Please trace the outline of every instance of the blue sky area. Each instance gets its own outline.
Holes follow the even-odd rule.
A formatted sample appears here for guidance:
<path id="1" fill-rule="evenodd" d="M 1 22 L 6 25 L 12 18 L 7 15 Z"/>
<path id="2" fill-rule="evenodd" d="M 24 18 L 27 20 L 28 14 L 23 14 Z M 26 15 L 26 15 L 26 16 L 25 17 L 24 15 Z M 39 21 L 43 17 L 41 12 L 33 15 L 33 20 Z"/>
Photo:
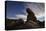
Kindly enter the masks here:
<path id="1" fill-rule="evenodd" d="M 27 15 L 26 8 L 30 8 L 35 14 L 35 15 L 38 19 L 38 20 L 42 19 L 40 20 L 44 20 L 44 3 L 37 3 L 25 2 L 20 2 L 12 1 L 8 1 L 6 4 L 7 8 L 6 13 L 7 16 L 6 17 L 10 19 L 14 19 L 23 18 L 21 19 L 26 20 L 27 19 Z"/>

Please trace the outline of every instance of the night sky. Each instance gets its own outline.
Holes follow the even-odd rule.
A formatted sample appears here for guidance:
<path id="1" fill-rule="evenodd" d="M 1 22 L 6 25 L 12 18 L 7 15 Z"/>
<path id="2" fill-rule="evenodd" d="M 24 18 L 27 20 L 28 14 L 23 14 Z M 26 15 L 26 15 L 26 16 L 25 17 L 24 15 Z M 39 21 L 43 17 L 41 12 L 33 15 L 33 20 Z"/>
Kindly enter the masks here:
<path id="1" fill-rule="evenodd" d="M 27 16 L 26 8 L 30 8 L 35 14 L 35 15 L 39 21 L 40 20 L 43 21 L 44 19 L 44 11 L 45 13 L 44 7 L 44 3 L 38 3 L 26 2 L 22 2 L 12 1 L 8 1 L 6 4 L 6 8 L 7 6 L 6 11 L 6 15 L 8 16 L 5 16 L 9 19 L 14 19 L 23 18 L 21 19 L 26 20 Z"/>

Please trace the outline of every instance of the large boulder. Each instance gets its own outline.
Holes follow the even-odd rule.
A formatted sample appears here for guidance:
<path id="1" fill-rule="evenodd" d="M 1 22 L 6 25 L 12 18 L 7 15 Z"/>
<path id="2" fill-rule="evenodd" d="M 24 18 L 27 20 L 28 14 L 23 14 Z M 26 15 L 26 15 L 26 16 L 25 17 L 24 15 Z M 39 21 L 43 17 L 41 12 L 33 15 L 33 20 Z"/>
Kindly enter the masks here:
<path id="1" fill-rule="evenodd" d="M 27 17 L 27 21 L 32 20 L 32 21 L 36 21 L 37 19 L 35 16 L 34 12 L 29 8 L 26 9 L 26 10 L 28 14 Z"/>
<path id="2" fill-rule="evenodd" d="M 34 12 L 29 8 L 26 9 L 26 10 L 28 14 L 27 16 L 27 20 L 24 26 L 27 28 L 38 28 L 39 26 L 39 24 L 37 22 L 37 18 L 35 16 Z"/>

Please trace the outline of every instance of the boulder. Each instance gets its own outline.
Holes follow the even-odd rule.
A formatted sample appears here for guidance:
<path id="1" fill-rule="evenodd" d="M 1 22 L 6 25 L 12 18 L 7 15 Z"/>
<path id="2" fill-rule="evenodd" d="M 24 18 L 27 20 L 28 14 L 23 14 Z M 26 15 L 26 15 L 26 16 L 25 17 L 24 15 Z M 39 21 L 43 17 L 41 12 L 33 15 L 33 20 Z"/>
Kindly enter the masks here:
<path id="1" fill-rule="evenodd" d="M 26 11 L 28 13 L 27 18 L 27 20 L 25 24 L 25 27 L 30 28 L 38 28 L 39 26 L 39 24 L 37 22 L 37 18 L 35 16 L 34 12 L 29 8 L 27 8 Z"/>

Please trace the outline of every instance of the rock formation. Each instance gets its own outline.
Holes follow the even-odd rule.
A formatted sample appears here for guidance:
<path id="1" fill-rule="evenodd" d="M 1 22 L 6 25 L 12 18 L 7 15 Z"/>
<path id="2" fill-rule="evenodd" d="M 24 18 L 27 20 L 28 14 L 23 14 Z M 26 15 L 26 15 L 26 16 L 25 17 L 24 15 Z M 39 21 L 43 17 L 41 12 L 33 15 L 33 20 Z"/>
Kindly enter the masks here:
<path id="1" fill-rule="evenodd" d="M 28 14 L 27 17 L 27 21 L 32 20 L 32 21 L 36 21 L 37 20 L 34 13 L 33 13 L 31 9 L 27 8 L 26 10 Z"/>
<path id="2" fill-rule="evenodd" d="M 26 10 L 28 14 L 27 16 L 27 20 L 25 24 L 25 27 L 30 28 L 38 28 L 39 26 L 37 22 L 37 18 L 36 18 L 34 13 L 33 13 L 31 9 L 27 8 Z"/>

